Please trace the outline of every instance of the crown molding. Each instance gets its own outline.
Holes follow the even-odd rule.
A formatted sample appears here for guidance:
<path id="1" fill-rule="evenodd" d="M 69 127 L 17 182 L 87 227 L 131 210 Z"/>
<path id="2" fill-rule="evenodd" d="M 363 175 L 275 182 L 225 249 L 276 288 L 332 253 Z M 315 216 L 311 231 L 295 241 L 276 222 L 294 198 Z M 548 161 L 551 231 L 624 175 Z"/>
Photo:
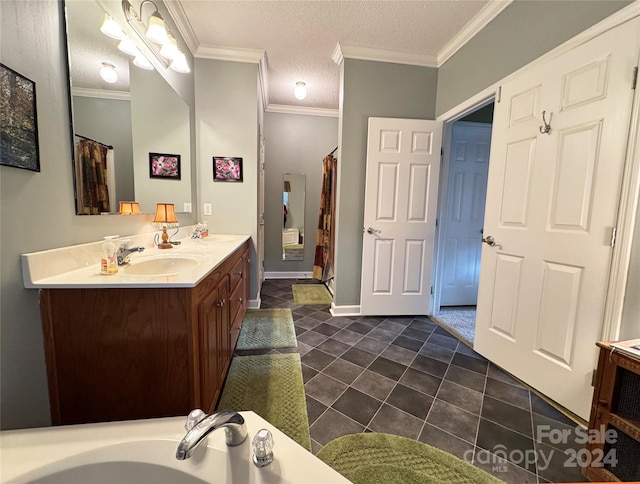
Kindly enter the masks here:
<path id="1" fill-rule="evenodd" d="M 173 0 L 169 1 L 165 0 L 164 4 L 172 19 L 192 55 L 194 55 L 199 46 L 199 42 L 195 33 L 185 13 L 180 0 Z"/>
<path id="2" fill-rule="evenodd" d="M 130 92 L 126 91 L 119 91 L 85 88 L 72 87 L 71 92 L 72 96 L 106 99 L 121 100 L 125 100 L 129 101 L 131 98 Z"/>
<path id="3" fill-rule="evenodd" d="M 339 117 L 339 111 L 336 109 L 319 108 L 285 105 L 269 104 L 265 110 L 268 112 L 285 114 L 306 115 L 312 116 L 335 117 Z"/>
<path id="4" fill-rule="evenodd" d="M 458 33 L 455 37 L 448 42 L 437 54 L 437 67 L 441 66 L 488 24 L 513 2 L 513 0 L 490 0 L 480 11 L 477 15 L 472 18 Z"/>
<path id="5" fill-rule="evenodd" d="M 260 63 L 265 54 L 264 50 L 251 49 L 233 48 L 199 45 L 194 55 L 195 57 L 200 58 L 222 60 L 251 63 Z"/>
<path id="6" fill-rule="evenodd" d="M 382 62 L 394 63 L 427 67 L 437 67 L 437 57 L 432 55 L 416 54 L 389 50 L 355 46 L 347 44 L 342 44 L 338 43 L 333 53 L 332 58 L 337 64 L 340 64 L 344 58 Z"/>

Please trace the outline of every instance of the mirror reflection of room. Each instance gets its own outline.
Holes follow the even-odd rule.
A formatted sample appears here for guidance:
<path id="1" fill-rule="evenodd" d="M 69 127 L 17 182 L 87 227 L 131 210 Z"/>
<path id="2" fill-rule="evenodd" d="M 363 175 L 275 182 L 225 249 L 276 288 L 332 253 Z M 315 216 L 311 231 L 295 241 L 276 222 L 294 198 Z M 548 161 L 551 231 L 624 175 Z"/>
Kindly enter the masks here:
<path id="1" fill-rule="evenodd" d="M 282 241 L 282 259 L 286 261 L 299 261 L 304 259 L 304 224 L 305 202 L 305 174 L 297 174 L 285 173 L 283 176 L 283 218 Z"/>
<path id="2" fill-rule="evenodd" d="M 99 28 L 107 13 L 99 3 L 92 1 L 66 2 L 67 35 L 71 84 L 74 151 L 76 213 L 80 215 L 118 213 L 120 201 L 137 201 L 143 213 L 153 213 L 159 192 L 163 194 L 163 201 L 175 204 L 178 213 L 191 201 L 191 140 L 190 109 L 180 96 L 139 52 L 136 46 L 132 47 L 138 54 L 135 58 L 121 48 L 122 42 L 103 33 Z M 149 155 L 154 152 L 181 155 L 180 177 L 150 177 Z"/>

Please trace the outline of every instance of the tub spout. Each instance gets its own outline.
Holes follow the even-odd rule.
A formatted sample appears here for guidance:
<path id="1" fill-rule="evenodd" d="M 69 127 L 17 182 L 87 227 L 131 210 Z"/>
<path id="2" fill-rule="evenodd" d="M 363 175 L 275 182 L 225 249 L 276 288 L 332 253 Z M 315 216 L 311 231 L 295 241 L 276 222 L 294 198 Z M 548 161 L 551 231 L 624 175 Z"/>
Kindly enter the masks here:
<path id="1" fill-rule="evenodd" d="M 206 416 L 188 431 L 178 446 L 175 457 L 179 460 L 184 460 L 189 458 L 196 447 L 212 432 L 219 428 L 224 428 L 225 432 L 225 438 L 227 446 L 236 446 L 244 442 L 247 436 L 247 431 L 244 419 L 239 413 L 231 411 L 222 411 Z"/>

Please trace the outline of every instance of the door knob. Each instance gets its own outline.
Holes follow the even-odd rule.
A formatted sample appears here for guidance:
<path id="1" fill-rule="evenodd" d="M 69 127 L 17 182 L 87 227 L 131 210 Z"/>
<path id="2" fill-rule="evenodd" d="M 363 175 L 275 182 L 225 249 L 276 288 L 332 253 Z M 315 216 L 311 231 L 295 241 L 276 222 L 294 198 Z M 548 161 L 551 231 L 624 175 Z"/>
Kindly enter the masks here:
<path id="1" fill-rule="evenodd" d="M 496 245 L 495 240 L 493 236 L 487 236 L 486 239 L 484 236 L 481 241 L 492 247 Z"/>
<path id="2" fill-rule="evenodd" d="M 366 230 L 368 234 L 374 234 L 381 233 L 381 231 L 373 228 L 371 227 L 370 227 Z"/>

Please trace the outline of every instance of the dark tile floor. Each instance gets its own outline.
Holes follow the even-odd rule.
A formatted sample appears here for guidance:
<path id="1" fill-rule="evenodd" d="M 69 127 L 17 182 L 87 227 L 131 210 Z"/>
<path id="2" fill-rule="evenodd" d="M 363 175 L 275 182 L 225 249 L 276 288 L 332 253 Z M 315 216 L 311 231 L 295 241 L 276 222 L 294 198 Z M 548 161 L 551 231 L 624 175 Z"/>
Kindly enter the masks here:
<path id="1" fill-rule="evenodd" d="M 293 314 L 304 378 L 312 443 L 314 452 L 332 440 L 346 434 L 364 432 L 384 432 L 400 435 L 428 443 L 462 458 L 510 483 L 539 482 L 573 482 L 585 480 L 575 465 L 575 451 L 581 448 L 577 443 L 557 443 L 552 430 L 566 431 L 574 435 L 576 424 L 532 392 L 425 316 L 393 317 L 332 317 L 327 306 L 298 306 L 294 304 L 291 288 L 292 283 L 312 283 L 308 280 L 266 280 L 262 286 L 262 308 L 290 307 Z"/>

